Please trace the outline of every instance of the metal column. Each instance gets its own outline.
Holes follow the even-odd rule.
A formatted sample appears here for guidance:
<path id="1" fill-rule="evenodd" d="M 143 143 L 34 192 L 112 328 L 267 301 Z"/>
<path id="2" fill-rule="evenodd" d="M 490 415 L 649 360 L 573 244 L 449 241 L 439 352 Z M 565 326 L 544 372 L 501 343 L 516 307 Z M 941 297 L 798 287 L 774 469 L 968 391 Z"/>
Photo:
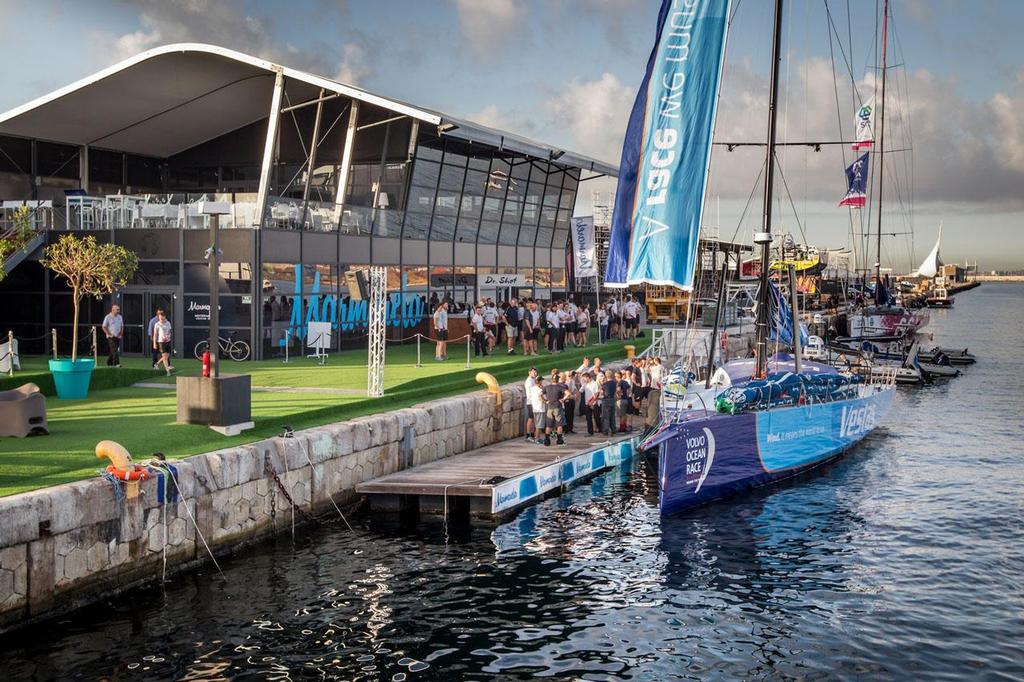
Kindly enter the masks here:
<path id="1" fill-rule="evenodd" d="M 283 72 L 276 73 L 263 155 L 257 199 L 255 222 L 258 229 L 263 227 L 269 187 L 274 155 L 284 83 Z"/>
<path id="2" fill-rule="evenodd" d="M 323 101 L 325 90 L 321 87 L 316 109 L 312 139 L 308 160 L 306 176 L 303 191 L 303 201 L 300 219 L 300 225 L 304 229 L 307 216 L 309 197 L 312 175 L 315 168 L 316 158 L 316 153 L 319 140 L 319 133 L 322 115 Z"/>
<path id="3" fill-rule="evenodd" d="M 386 302 L 387 282 L 386 267 L 370 267 L 370 296 L 368 316 L 369 337 L 368 342 L 368 374 L 367 393 L 368 397 L 381 397 L 384 393 L 384 375 L 386 340 L 385 334 L 386 330 Z"/>
<path id="4" fill-rule="evenodd" d="M 352 153 L 360 108 L 358 100 L 352 100 L 346 136 L 343 147 L 342 158 L 337 181 L 337 191 L 335 201 L 335 221 L 340 235 L 341 225 L 343 213 L 343 207 L 347 190 L 348 179 L 350 171 Z"/>

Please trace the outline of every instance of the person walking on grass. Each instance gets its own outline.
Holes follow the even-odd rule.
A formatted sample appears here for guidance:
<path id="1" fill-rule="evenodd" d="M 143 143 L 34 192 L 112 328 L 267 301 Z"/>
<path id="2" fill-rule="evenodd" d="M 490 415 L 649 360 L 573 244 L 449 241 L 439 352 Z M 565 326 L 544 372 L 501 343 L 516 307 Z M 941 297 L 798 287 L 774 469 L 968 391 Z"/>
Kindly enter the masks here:
<path id="1" fill-rule="evenodd" d="M 503 312 L 507 344 L 507 354 L 511 355 L 515 353 L 515 347 L 518 341 L 519 333 L 519 307 L 516 299 L 512 298 L 508 303 Z"/>
<path id="2" fill-rule="evenodd" d="M 540 325 L 542 314 L 538 307 L 537 301 L 531 301 L 526 311 L 523 321 L 523 341 L 524 355 L 537 355 L 537 343 L 540 333 Z"/>
<path id="3" fill-rule="evenodd" d="M 158 365 L 163 364 L 167 375 L 170 376 L 174 369 L 170 362 L 172 335 L 172 326 L 165 313 L 162 309 L 157 309 L 157 316 L 158 320 L 154 327 L 153 334 L 151 338 L 154 349 L 158 351 L 160 358 Z"/>
<path id="4" fill-rule="evenodd" d="M 120 313 L 120 309 L 118 305 L 112 305 L 109 313 L 104 318 L 102 322 L 102 328 L 107 340 L 108 350 L 108 356 L 106 364 L 109 367 L 120 367 L 120 359 L 119 355 L 121 344 L 123 337 L 123 319 Z"/>
<path id="5" fill-rule="evenodd" d="M 477 306 L 474 311 L 470 319 L 470 323 L 472 334 L 475 356 L 478 357 L 488 355 L 487 338 L 487 332 L 484 320 L 483 312 L 481 306 Z"/>
<path id="6" fill-rule="evenodd" d="M 609 325 L 609 317 L 606 306 L 605 304 L 601 304 L 597 311 L 597 323 L 599 334 L 599 344 L 603 345 L 607 343 L 608 339 Z"/>
<path id="7" fill-rule="evenodd" d="M 147 332 L 146 339 L 152 339 L 155 326 L 159 320 L 156 311 L 149 321 L 147 327 Z M 151 354 L 152 368 L 157 370 L 160 357 L 159 351 L 155 347 L 151 349 Z"/>
<path id="8" fill-rule="evenodd" d="M 591 315 L 590 314 L 589 304 L 585 304 L 578 309 L 576 318 L 577 326 L 577 346 L 584 347 L 588 346 L 588 335 Z"/>
<path id="9" fill-rule="evenodd" d="M 448 320 L 448 306 L 447 302 L 441 302 L 437 306 L 432 318 L 432 323 L 437 341 L 435 349 L 435 360 L 442 361 L 447 360 Z"/>

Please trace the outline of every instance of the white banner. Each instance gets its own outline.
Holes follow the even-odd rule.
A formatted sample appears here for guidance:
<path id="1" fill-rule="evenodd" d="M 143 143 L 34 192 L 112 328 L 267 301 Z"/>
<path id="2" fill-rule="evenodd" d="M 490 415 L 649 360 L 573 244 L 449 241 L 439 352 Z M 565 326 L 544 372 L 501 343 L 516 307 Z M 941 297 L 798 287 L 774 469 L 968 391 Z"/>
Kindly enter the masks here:
<path id="1" fill-rule="evenodd" d="M 574 255 L 575 274 L 577 278 L 598 277 L 597 269 L 593 217 L 571 217 L 571 233 Z"/>
<path id="2" fill-rule="evenodd" d="M 856 121 L 855 142 L 851 145 L 853 150 L 871 147 L 874 139 L 873 131 L 874 115 L 874 98 L 872 97 L 858 109 L 856 116 Z"/>

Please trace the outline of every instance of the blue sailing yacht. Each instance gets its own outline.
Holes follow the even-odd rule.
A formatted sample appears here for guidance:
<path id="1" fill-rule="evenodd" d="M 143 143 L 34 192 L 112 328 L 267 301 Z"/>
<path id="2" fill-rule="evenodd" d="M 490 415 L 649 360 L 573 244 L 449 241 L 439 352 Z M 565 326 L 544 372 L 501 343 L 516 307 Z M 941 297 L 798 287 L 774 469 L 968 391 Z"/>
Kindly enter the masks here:
<path id="1" fill-rule="evenodd" d="M 769 277 L 776 134 L 776 109 L 779 76 L 782 0 L 776 0 L 762 230 L 753 237 L 761 252 L 761 281 L 758 295 L 755 358 L 728 362 L 712 375 L 710 358 L 706 385 L 686 387 L 701 398 L 679 412 L 663 414 L 662 427 L 644 440 L 642 447 L 658 449 L 660 511 L 671 514 L 731 496 L 742 491 L 792 477 L 837 458 L 869 434 L 887 416 L 894 394 L 894 375 L 879 381 L 862 381 L 859 377 L 841 373 L 831 366 L 801 360 L 801 328 L 796 318 L 795 272 L 789 272 L 793 304 L 789 307 Z M 673 84 L 672 75 L 650 70 L 673 52 L 665 49 L 666 0 L 659 21 L 658 37 L 627 133 L 623 153 L 623 167 L 612 224 L 612 242 L 606 281 L 669 283 L 692 290 L 697 238 L 692 231 L 695 222 L 698 226 L 708 168 L 682 168 L 683 177 L 699 175 L 701 184 L 668 183 L 664 188 L 657 183 L 658 174 L 643 176 L 651 153 L 645 143 L 660 136 L 657 126 L 672 125 L 647 103 L 666 100 L 656 88 Z M 689 82 L 698 77 L 694 64 L 701 60 L 700 45 L 711 42 L 705 35 L 718 24 L 689 20 Z M 679 278 L 665 274 L 666 250 L 652 248 L 653 236 L 669 246 L 668 257 L 685 265 Z M 708 69 L 713 87 L 695 88 L 708 97 L 716 98 L 720 74 L 720 69 Z M 680 207 L 680 215 L 652 214 L 651 204 Z M 771 341 L 791 346 L 794 353 L 768 355 Z M 714 14 L 728 16 L 728 2 L 720 3 Z M 675 157 L 680 164 L 694 163 L 684 152 Z M 708 129 L 701 131 L 710 143 L 714 116 Z M 669 15 L 668 24 L 673 31 L 681 24 Z M 704 43 L 692 33 L 705 29 Z M 672 194 L 687 194 L 687 199 L 673 200 Z M 616 250 L 616 244 L 628 244 L 628 251 Z M 702 187 L 694 203 L 693 186 Z M 701 139 L 689 128 L 689 140 Z M 702 3 L 706 13 L 715 1 Z M 661 142 L 675 137 L 661 133 Z M 615 259 L 629 259 L 625 268 Z M 651 201 L 653 190 L 664 192 Z M 664 163 L 666 154 L 652 157 Z"/>

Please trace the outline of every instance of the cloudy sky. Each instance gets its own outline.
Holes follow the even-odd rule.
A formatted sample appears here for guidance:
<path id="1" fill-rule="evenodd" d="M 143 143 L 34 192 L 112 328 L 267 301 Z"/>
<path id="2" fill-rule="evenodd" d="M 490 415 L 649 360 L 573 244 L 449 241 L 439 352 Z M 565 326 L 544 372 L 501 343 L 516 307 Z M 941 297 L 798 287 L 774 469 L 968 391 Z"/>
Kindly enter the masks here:
<path id="1" fill-rule="evenodd" d="M 359 85 L 368 89 L 617 162 L 626 119 L 653 37 L 657 0 L 294 0 L 284 3 L 249 0 L 148 0 L 116 2 L 0 2 L 0 109 L 10 108 L 140 51 L 166 43 L 189 41 L 214 43 Z M 929 251 L 942 222 L 944 260 L 979 260 L 982 269 L 1024 267 L 1024 43 L 1018 34 L 1024 23 L 1024 0 L 894 0 L 889 82 L 888 146 L 899 151 L 887 157 L 885 216 L 883 261 L 906 270 Z M 872 93 L 879 58 L 876 2 L 864 0 L 790 0 L 785 14 L 780 139 L 792 141 L 850 139 L 855 84 L 862 98 Z M 823 246 L 848 245 L 852 226 L 859 233 L 867 216 L 834 207 L 844 190 L 843 167 L 853 159 L 847 147 L 829 146 L 819 152 L 789 147 L 779 154 L 783 177 L 775 211 L 783 230 Z M 735 18 L 730 34 L 717 136 L 720 141 L 759 141 L 764 138 L 771 16 L 768 0 L 734 0 Z M 749 239 L 757 224 L 758 201 L 743 210 L 758 181 L 763 151 L 751 147 L 713 155 L 707 223 L 719 223 L 722 238 Z M 583 197 L 577 212 L 589 212 L 589 197 Z M 591 187 L 607 191 L 610 185 L 595 181 Z"/>

